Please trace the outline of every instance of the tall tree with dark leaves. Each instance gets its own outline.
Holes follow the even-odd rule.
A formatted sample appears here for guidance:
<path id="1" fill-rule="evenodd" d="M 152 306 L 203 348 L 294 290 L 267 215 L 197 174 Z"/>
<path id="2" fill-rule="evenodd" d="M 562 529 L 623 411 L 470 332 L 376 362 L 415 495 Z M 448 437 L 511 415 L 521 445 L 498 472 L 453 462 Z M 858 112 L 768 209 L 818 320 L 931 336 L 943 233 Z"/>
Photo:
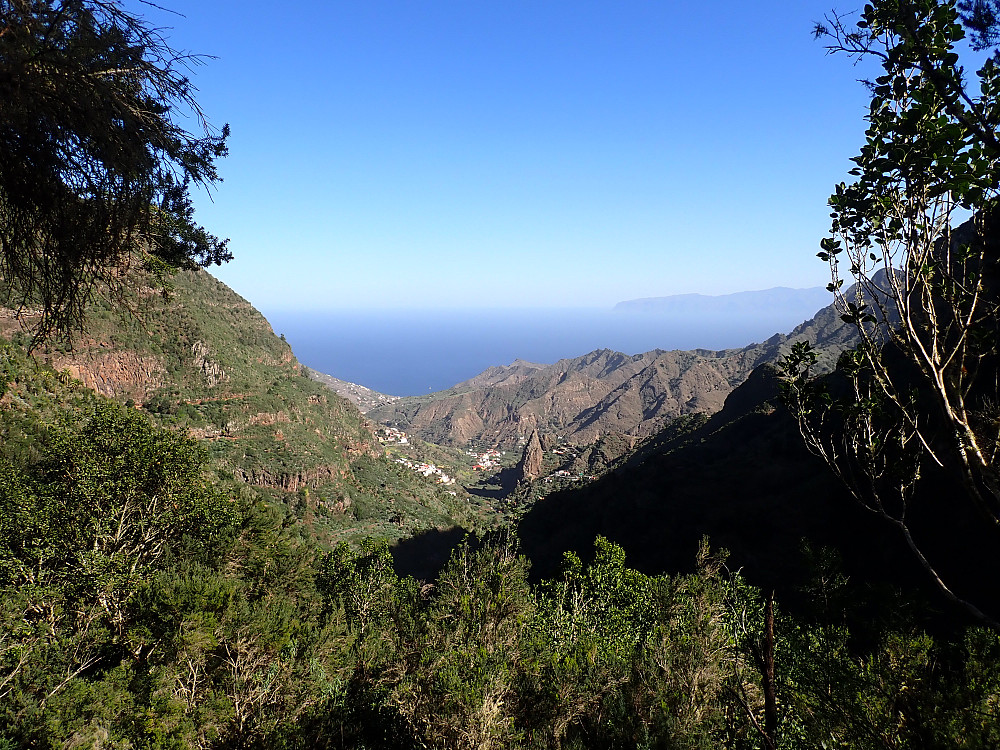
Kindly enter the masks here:
<path id="1" fill-rule="evenodd" d="M 65 333 L 80 325 L 84 309 L 97 288 L 123 299 L 134 269 L 220 264 L 232 258 L 225 243 L 195 224 L 189 189 L 193 186 L 209 188 L 220 180 L 215 162 L 226 154 L 227 127 L 212 129 L 199 106 L 188 73 L 201 59 L 179 53 L 141 17 L 125 11 L 116 0 L 0 0 L 0 274 L 8 306 L 41 312 L 37 334 Z M 196 123 L 194 133 L 185 126 L 188 121 Z"/>

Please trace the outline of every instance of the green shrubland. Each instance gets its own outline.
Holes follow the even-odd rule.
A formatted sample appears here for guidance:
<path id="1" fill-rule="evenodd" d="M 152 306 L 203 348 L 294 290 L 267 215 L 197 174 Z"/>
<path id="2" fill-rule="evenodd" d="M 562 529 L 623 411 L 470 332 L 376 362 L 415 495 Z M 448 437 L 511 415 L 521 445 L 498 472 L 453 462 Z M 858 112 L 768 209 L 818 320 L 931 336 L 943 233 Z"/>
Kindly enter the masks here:
<path id="1" fill-rule="evenodd" d="M 587 561 L 569 552 L 555 577 L 535 581 L 512 532 L 461 544 L 436 580 L 420 581 L 398 574 L 385 540 L 322 548 L 301 518 L 309 503 L 272 503 L 217 469 L 205 445 L 30 361 L 17 346 L 4 345 L 0 461 L 0 747 L 236 748 L 251 747 L 438 748 L 993 747 L 1000 741 L 1000 640 L 996 633 L 932 616 L 900 593 L 853 584 L 838 569 L 833 554 L 813 555 L 815 573 L 790 610 L 777 601 L 771 650 L 766 639 L 766 593 L 726 566 L 726 557 L 703 544 L 693 573 L 649 575 L 629 567 L 624 549 L 599 537 Z M 376 499 L 361 500 L 367 485 L 398 466 L 374 460 L 358 474 L 357 505 L 378 514 Z M 777 703 L 769 723 L 763 695 L 770 652 Z"/>
<path id="2" fill-rule="evenodd" d="M 794 614 L 777 607 L 772 654 L 777 698 L 773 737 L 765 733 L 766 596 L 703 544 L 694 574 L 648 575 L 627 567 L 624 549 L 599 538 L 588 563 L 569 553 L 558 577 L 534 583 L 512 536 L 462 544 L 434 583 L 396 575 L 386 543 L 372 542 L 322 553 L 292 525 L 231 487 L 211 484 L 199 446 L 106 403 L 80 428 L 54 427 L 41 455 L 16 473 L 6 461 L 0 493 L 5 522 L 0 533 L 3 639 L 0 649 L 0 736 L 9 747 L 203 747 L 536 748 L 993 747 L 1000 741 L 1000 639 L 992 630 L 955 628 L 936 633 L 899 601 L 850 588 L 834 567 L 818 570 L 807 608 Z M 859 626 L 851 611 L 878 612 L 874 622 Z M 111 441 L 98 428 L 112 424 L 121 430 Z M 169 512 L 145 515 L 158 502 Z"/>

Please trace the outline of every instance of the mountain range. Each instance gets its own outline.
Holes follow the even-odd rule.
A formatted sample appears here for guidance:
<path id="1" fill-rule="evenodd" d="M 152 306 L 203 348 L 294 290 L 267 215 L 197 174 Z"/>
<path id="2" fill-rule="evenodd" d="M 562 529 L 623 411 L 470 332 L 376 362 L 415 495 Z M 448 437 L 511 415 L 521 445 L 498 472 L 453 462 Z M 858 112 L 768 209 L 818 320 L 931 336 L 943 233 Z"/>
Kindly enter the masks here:
<path id="1" fill-rule="evenodd" d="M 707 295 L 692 293 L 630 300 L 619 302 L 614 309 L 618 311 L 652 313 L 713 318 L 723 316 L 732 318 L 738 316 L 789 316 L 793 320 L 802 320 L 812 315 L 814 311 L 828 304 L 830 299 L 830 292 L 824 287 L 801 288 L 774 287 L 766 290 L 746 291 L 721 295 Z"/>
<path id="2" fill-rule="evenodd" d="M 605 434 L 620 433 L 638 438 L 652 435 L 672 419 L 688 413 L 712 413 L 721 409 L 728 395 L 759 365 L 779 360 L 796 341 L 807 340 L 821 351 L 819 371 L 832 369 L 841 351 L 853 345 L 854 333 L 840 318 L 840 313 L 830 304 L 788 333 L 778 333 L 763 342 L 730 350 L 652 351 L 633 356 L 606 349 L 547 365 L 517 360 L 507 366 L 493 367 L 447 390 L 423 396 L 406 397 L 383 402 L 366 412 L 369 419 L 405 430 L 425 440 L 450 445 L 483 444 L 508 447 L 521 444 L 535 430 L 560 437 L 572 443 L 591 443 Z"/>
<path id="3" fill-rule="evenodd" d="M 542 493 L 522 506 L 518 533 L 539 575 L 554 572 L 565 549 L 584 552 L 598 534 L 622 543 L 637 566 L 650 570 L 677 570 L 690 563 L 698 541 L 706 533 L 763 582 L 792 580 L 781 572 L 797 558 L 800 541 L 841 548 L 857 576 L 909 577 L 908 556 L 869 518 L 847 510 L 849 502 L 818 461 L 804 450 L 795 424 L 777 400 L 773 363 L 794 341 L 807 339 L 820 349 L 820 368 L 830 369 L 854 336 L 832 306 L 787 333 L 735 351 L 654 351 L 632 356 L 604 349 L 550 365 L 517 360 L 507 367 L 494 367 L 444 393 L 382 404 L 367 415 L 402 414 L 414 436 L 438 436 L 440 442 L 503 441 L 541 448 L 543 463 L 563 445 L 590 442 L 564 464 L 572 472 L 600 475 L 596 479 Z M 168 296 L 140 291 L 141 318 L 121 314 L 106 302 L 92 305 L 83 335 L 70 346 L 55 343 L 36 353 L 36 365 L 16 351 L 26 340 L 12 311 L 0 311 L 0 332 L 15 345 L 6 355 L 7 389 L 0 414 L 6 452 L 18 460 L 32 455 L 30 430 L 74 417 L 83 386 L 143 412 L 161 425 L 201 440 L 221 481 L 234 482 L 325 547 L 375 537 L 392 539 L 402 569 L 429 578 L 467 531 L 488 530 L 499 518 L 486 493 L 472 499 L 458 484 L 452 489 L 401 466 L 374 434 L 375 426 L 352 404 L 306 374 L 288 346 L 250 304 L 203 271 L 177 273 Z M 536 465 L 522 477 L 526 488 L 546 480 Z M 522 488 L 511 498 L 501 490 L 496 501 L 516 504 L 531 494 Z"/>

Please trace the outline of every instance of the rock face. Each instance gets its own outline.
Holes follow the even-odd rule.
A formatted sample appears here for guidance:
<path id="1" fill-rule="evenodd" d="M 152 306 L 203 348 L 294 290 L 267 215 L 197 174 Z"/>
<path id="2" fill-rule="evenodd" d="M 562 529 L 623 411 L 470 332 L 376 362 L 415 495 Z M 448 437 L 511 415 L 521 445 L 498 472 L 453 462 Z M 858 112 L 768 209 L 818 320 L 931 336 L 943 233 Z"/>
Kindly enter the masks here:
<path id="1" fill-rule="evenodd" d="M 211 359 L 211 351 L 207 343 L 197 340 L 191 346 L 194 366 L 202 373 L 209 388 L 213 388 L 223 382 L 226 378 L 225 372 L 219 364 Z"/>
<path id="2" fill-rule="evenodd" d="M 689 413 L 713 413 L 721 409 L 727 396 L 759 365 L 778 360 L 795 341 L 808 340 L 821 350 L 819 370 L 832 368 L 840 352 L 854 344 L 853 332 L 830 306 L 786 335 L 779 333 L 764 342 L 733 350 L 653 351 L 632 356 L 606 349 L 546 366 L 517 360 L 508 367 L 493 367 L 454 388 L 427 396 L 407 397 L 371 409 L 366 416 L 381 423 L 401 428 L 427 441 L 461 446 L 473 441 L 511 448 L 537 430 L 546 435 L 557 434 L 573 444 L 592 443 L 604 434 L 617 433 L 640 438 L 653 434 L 673 418 Z"/>
<path id="3" fill-rule="evenodd" d="M 518 465 L 518 475 L 520 481 L 528 481 L 539 478 L 542 474 L 543 462 L 543 450 L 537 429 L 532 432 L 525 448 L 522 458 Z"/>
<path id="4" fill-rule="evenodd" d="M 166 372 L 163 362 L 155 356 L 144 356 L 132 351 L 112 351 L 100 352 L 90 351 L 81 356 L 60 355 L 53 357 L 52 364 L 56 370 L 67 369 L 71 375 L 84 383 L 87 387 L 104 395 L 121 399 L 131 399 L 137 403 L 142 403 L 164 385 Z"/>
<path id="5" fill-rule="evenodd" d="M 727 400 L 725 408 L 708 419 L 696 432 L 648 442 L 613 472 L 591 483 L 550 495 L 535 504 L 519 522 L 519 537 L 539 576 L 552 575 L 558 569 L 564 549 L 586 554 L 599 534 L 628 548 L 631 564 L 644 571 L 689 570 L 694 552 L 707 534 L 713 548 L 729 550 L 733 567 L 744 567 L 761 581 L 790 584 L 789 571 L 802 562 L 795 554 L 805 538 L 816 549 L 828 546 L 840 549 L 852 575 L 865 576 L 887 565 L 897 566 L 908 556 L 867 513 L 845 496 L 845 491 L 830 476 L 824 463 L 806 450 L 794 419 L 781 406 L 773 407 L 778 400 L 777 376 L 766 367 L 758 369 Z"/>

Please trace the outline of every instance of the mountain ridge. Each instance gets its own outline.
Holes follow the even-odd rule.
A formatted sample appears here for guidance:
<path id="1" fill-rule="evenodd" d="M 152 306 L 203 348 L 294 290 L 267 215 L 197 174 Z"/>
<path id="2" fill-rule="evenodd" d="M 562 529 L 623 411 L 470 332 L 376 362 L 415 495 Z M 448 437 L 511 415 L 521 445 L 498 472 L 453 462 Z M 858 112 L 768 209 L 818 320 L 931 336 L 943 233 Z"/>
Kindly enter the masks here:
<path id="1" fill-rule="evenodd" d="M 652 435 L 671 419 L 690 413 L 713 413 L 722 408 L 726 398 L 758 365 L 779 360 L 796 340 L 807 340 L 819 350 L 818 372 L 832 369 L 841 351 L 853 345 L 854 335 L 833 305 L 828 305 L 787 333 L 777 333 L 762 342 L 735 349 L 653 350 L 632 356 L 606 348 L 544 366 L 517 360 L 509 366 L 495 366 L 446 390 L 422 396 L 405 397 L 372 409 L 366 415 L 375 421 L 403 429 L 427 441 L 459 446 L 473 442 L 508 447 L 521 444 L 535 429 L 560 436 L 573 443 L 591 443 L 603 435 L 617 433 L 640 438 Z"/>
<path id="2" fill-rule="evenodd" d="M 690 293 L 625 300 L 616 304 L 613 309 L 617 311 L 689 315 L 748 314 L 759 315 L 763 309 L 770 315 L 781 314 L 798 315 L 800 319 L 811 314 L 829 300 L 829 292 L 823 287 L 795 288 L 778 286 L 762 290 L 753 290 L 717 295 Z"/>

